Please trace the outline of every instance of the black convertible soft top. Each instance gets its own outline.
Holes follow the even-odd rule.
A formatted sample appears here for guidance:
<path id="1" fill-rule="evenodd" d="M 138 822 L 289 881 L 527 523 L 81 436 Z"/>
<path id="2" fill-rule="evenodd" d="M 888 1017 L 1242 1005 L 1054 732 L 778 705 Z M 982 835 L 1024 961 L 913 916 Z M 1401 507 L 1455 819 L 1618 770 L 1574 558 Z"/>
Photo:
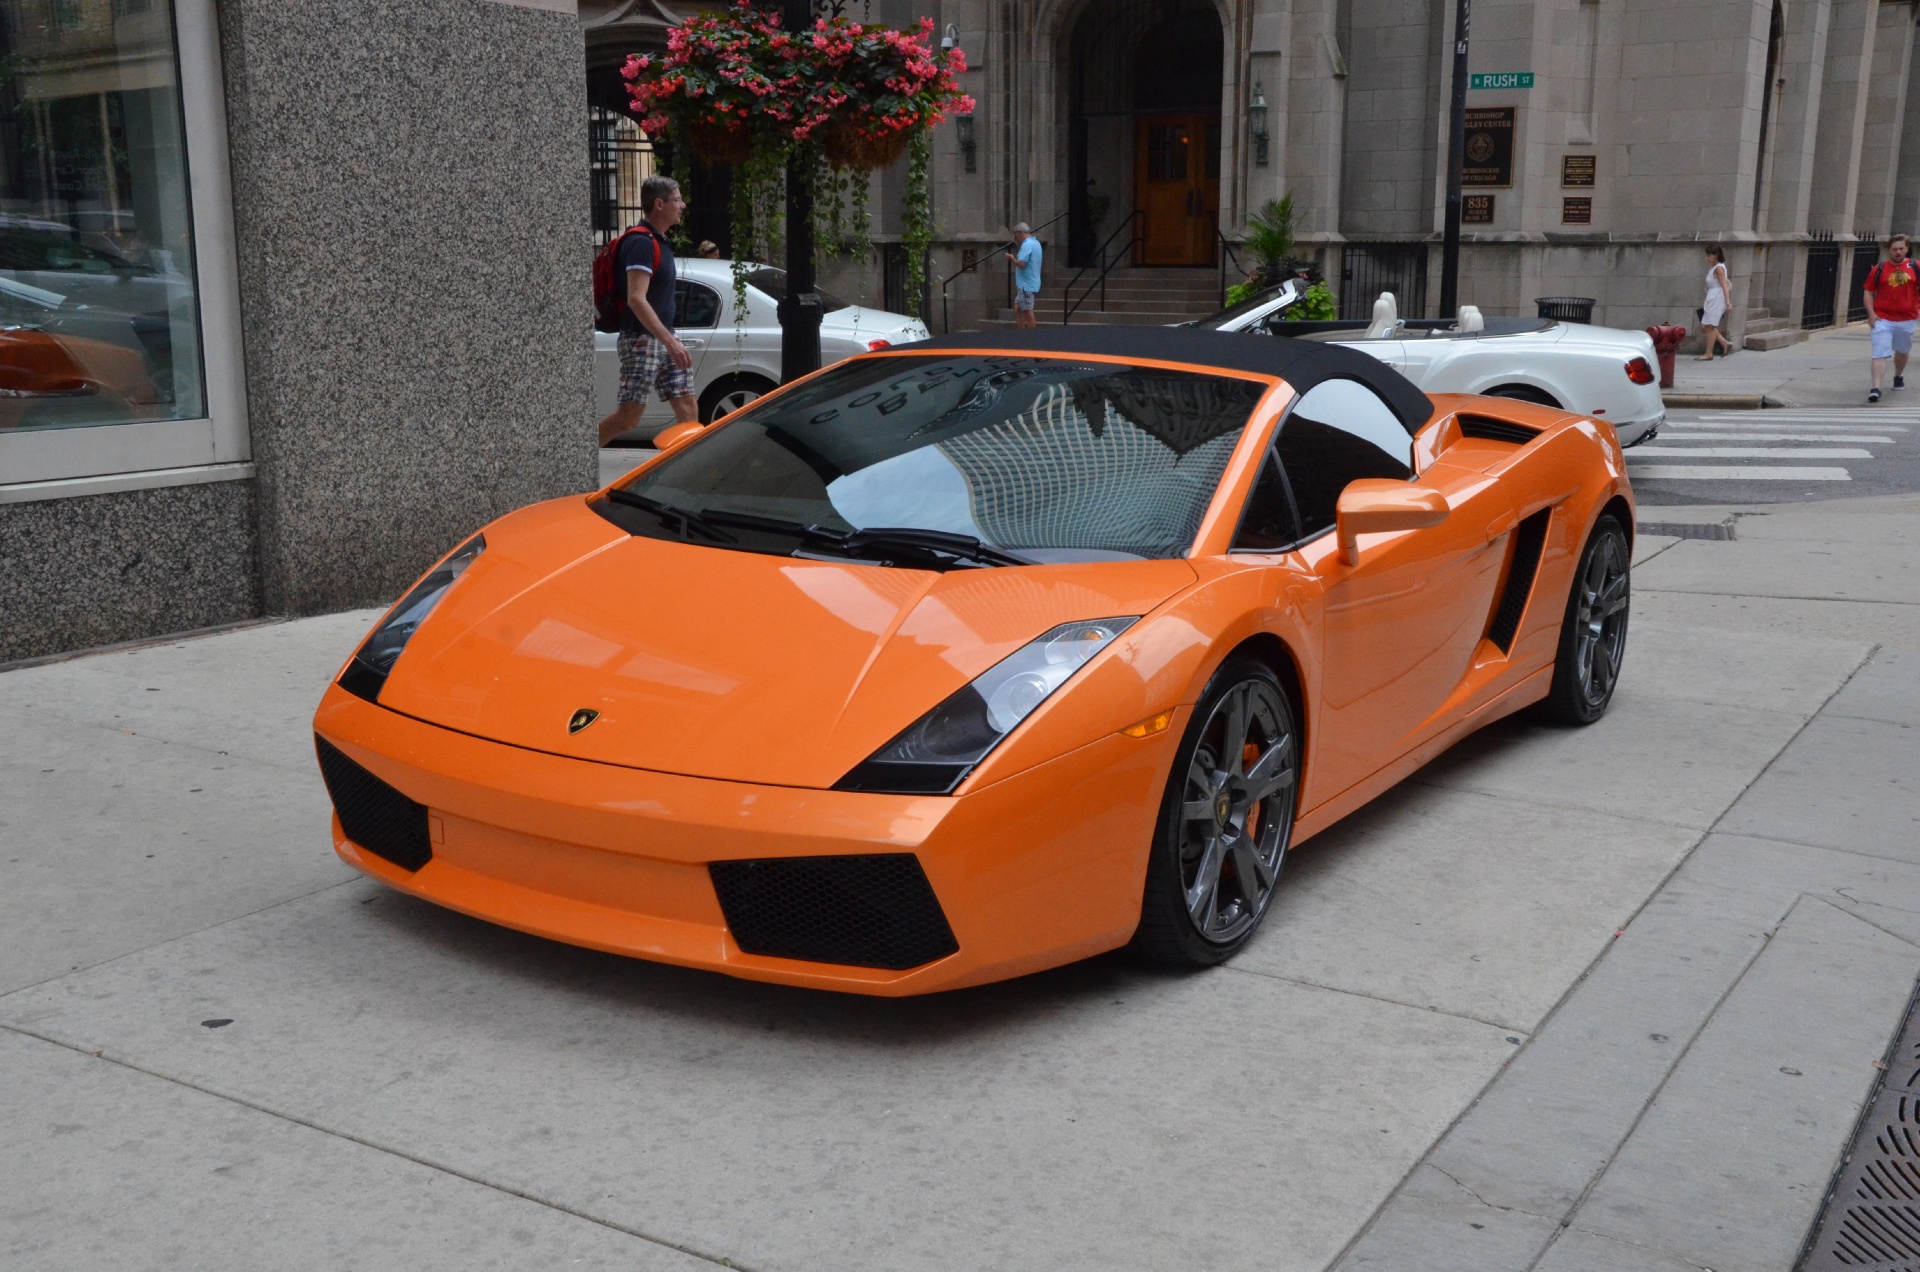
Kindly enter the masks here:
<path id="1" fill-rule="evenodd" d="M 1369 355 L 1337 344 L 1164 326 L 1089 326 L 957 333 L 897 347 L 903 351 L 1016 349 L 1048 354 L 1076 354 L 1183 362 L 1283 378 L 1299 394 L 1328 379 L 1351 379 L 1367 384 L 1380 394 L 1409 433 L 1414 433 L 1430 419 L 1435 408 L 1427 396 L 1394 370 Z"/>

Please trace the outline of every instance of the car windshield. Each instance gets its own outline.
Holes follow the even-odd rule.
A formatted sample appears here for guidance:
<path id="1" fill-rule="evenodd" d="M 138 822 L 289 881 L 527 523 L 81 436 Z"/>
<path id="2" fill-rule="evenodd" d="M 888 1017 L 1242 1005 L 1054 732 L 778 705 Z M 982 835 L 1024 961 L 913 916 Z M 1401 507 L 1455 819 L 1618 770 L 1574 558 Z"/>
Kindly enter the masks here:
<path id="1" fill-rule="evenodd" d="M 1272 303 L 1282 290 L 1277 286 L 1265 289 L 1238 303 L 1195 322 L 1194 326 L 1203 329 L 1218 329 L 1249 313 Z"/>
<path id="2" fill-rule="evenodd" d="M 832 367 L 803 386 L 744 409 L 720 428 L 650 467 L 596 509 L 632 532 L 752 551 L 830 551 L 848 535 L 899 540 L 894 530 L 977 544 L 1000 560 L 976 556 L 966 564 L 1044 563 L 1185 556 L 1237 440 L 1266 388 L 1261 382 L 1225 376 L 1048 358 L 960 355 L 860 358 Z M 809 531 L 809 543 L 768 533 L 769 525 Z"/>
<path id="3" fill-rule="evenodd" d="M 786 273 L 783 269 L 762 266 L 751 270 L 747 276 L 749 284 L 770 296 L 777 303 L 784 300 L 787 294 Z M 816 285 L 813 292 L 821 298 L 824 312 L 832 312 L 850 307 L 848 303 L 832 295 Z"/>

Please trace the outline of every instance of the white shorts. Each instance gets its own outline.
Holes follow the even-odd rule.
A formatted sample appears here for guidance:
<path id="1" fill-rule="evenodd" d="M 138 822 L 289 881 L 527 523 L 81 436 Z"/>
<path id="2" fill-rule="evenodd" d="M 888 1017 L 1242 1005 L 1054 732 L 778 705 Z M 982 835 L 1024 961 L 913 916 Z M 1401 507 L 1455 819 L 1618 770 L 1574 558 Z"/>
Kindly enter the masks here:
<path id="1" fill-rule="evenodd" d="M 1871 328 L 1872 359 L 1884 359 L 1892 357 L 1895 353 L 1910 354 L 1913 346 L 1917 320 L 1893 321 L 1878 318 Z"/>

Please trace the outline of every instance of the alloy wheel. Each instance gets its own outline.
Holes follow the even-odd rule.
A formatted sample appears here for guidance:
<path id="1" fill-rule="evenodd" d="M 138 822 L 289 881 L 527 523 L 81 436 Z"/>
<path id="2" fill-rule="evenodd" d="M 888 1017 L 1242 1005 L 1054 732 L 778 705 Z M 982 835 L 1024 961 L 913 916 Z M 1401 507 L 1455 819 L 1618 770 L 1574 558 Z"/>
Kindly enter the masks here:
<path id="1" fill-rule="evenodd" d="M 1185 777 L 1179 829 L 1180 884 L 1187 914 L 1199 936 L 1212 944 L 1229 944 L 1241 938 L 1257 923 L 1272 897 L 1290 837 L 1298 769 L 1290 712 L 1280 693 L 1269 683 L 1250 679 L 1235 685 L 1216 702 L 1201 732 Z"/>
<path id="2" fill-rule="evenodd" d="M 1574 619 L 1574 681 L 1590 706 L 1598 706 L 1608 701 L 1622 664 L 1630 598 L 1628 565 L 1623 540 L 1617 533 L 1609 533 L 1597 540 L 1579 581 Z"/>

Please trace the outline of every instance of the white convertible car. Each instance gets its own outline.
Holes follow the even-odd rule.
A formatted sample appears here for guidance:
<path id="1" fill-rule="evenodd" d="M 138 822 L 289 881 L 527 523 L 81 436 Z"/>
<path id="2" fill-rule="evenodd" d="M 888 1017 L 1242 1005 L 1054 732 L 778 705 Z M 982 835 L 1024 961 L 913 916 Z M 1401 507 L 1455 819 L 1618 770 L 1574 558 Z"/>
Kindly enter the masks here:
<path id="1" fill-rule="evenodd" d="M 1459 321 L 1398 319 L 1393 294 L 1384 292 L 1376 303 L 1372 320 L 1294 322 L 1284 313 L 1300 298 L 1293 279 L 1191 325 L 1217 330 L 1347 343 L 1393 366 L 1426 393 L 1477 393 L 1527 400 L 1610 421 L 1624 447 L 1650 439 L 1665 420 L 1652 340 L 1643 333 L 1535 318 L 1483 317 L 1474 306 L 1462 306 Z"/>
<path id="2" fill-rule="evenodd" d="M 693 377 L 702 423 L 738 408 L 779 385 L 781 334 L 775 307 L 785 292 L 785 270 L 758 264 L 749 271 L 745 320 L 736 324 L 731 261 L 684 257 L 677 260 L 676 332 L 694 358 Z M 928 329 L 920 320 L 881 310 L 852 305 L 822 292 L 826 306 L 821 332 L 822 365 L 888 345 L 928 339 Z M 617 335 L 596 332 L 595 371 L 596 411 L 602 417 L 615 409 L 619 379 Z M 637 441 L 649 439 L 673 420 L 670 408 L 650 396 L 639 426 L 624 436 Z"/>

